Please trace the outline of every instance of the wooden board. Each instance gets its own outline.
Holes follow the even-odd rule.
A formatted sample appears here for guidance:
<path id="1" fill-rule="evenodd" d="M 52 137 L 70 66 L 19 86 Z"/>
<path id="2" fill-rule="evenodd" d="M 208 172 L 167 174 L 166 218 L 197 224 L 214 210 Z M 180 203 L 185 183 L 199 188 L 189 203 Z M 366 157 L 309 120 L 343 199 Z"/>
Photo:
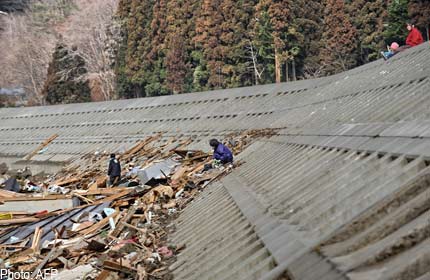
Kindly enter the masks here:
<path id="1" fill-rule="evenodd" d="M 40 151 L 48 145 L 59 136 L 58 134 L 54 134 L 47 139 L 39 146 L 32 152 L 23 159 L 25 160 L 29 160 Z"/>

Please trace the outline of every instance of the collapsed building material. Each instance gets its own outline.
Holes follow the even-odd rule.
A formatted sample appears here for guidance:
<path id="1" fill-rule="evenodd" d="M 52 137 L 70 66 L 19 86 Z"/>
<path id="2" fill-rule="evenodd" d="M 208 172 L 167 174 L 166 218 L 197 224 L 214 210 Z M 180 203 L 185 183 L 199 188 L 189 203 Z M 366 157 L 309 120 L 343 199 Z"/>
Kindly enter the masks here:
<path id="1" fill-rule="evenodd" d="M 166 175 L 170 175 L 170 173 L 174 167 L 178 165 L 178 163 L 177 163 L 171 159 L 168 159 L 161 162 L 155 163 L 150 166 L 145 168 L 138 171 L 137 170 L 137 175 L 139 178 L 141 183 L 144 184 L 148 183 L 151 179 L 167 179 Z"/>
<path id="2" fill-rule="evenodd" d="M 44 183 L 43 193 L 18 193 L 5 191 L 0 192 L 1 212 L 0 227 L 4 228 L 0 235 L 1 252 L 0 256 L 12 270 L 24 269 L 34 271 L 44 268 L 61 269 L 60 275 L 66 279 L 73 271 L 78 274 L 86 272 L 92 273 L 99 279 L 107 279 L 111 277 L 141 277 L 141 279 L 155 279 L 169 274 L 168 267 L 177 252 L 182 249 L 183 245 L 167 244 L 168 224 L 182 208 L 196 196 L 206 184 L 230 172 L 232 167 L 221 166 L 204 172 L 203 167 L 211 161 L 211 155 L 200 151 L 187 151 L 180 145 L 172 146 L 168 143 L 155 145 L 161 134 L 143 140 L 120 156 L 122 161 L 129 160 L 123 164 L 124 184 L 135 182 L 135 187 L 118 187 L 106 188 L 106 167 L 107 155 L 102 156 L 98 155 L 86 156 L 80 160 L 78 166 L 73 162 L 56 175 L 49 178 Z M 245 147 L 242 140 L 252 134 L 255 139 L 267 136 L 267 132 L 251 133 L 240 133 L 231 136 L 236 144 Z M 242 150 L 231 146 L 238 153 Z"/>

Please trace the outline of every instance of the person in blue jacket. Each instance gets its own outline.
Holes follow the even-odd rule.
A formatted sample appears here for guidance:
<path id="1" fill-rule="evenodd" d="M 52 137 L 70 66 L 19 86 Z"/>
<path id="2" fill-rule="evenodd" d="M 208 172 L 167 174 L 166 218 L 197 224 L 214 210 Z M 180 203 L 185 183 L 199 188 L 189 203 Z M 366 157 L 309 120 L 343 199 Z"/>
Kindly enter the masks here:
<path id="1" fill-rule="evenodd" d="M 233 155 L 229 148 L 224 145 L 217 140 L 215 139 L 211 139 L 209 143 L 212 148 L 214 149 L 213 158 L 216 160 L 220 161 L 222 164 L 229 163 L 233 162 Z"/>
<path id="2" fill-rule="evenodd" d="M 110 157 L 110 159 L 108 169 L 109 182 L 111 186 L 114 186 L 120 181 L 121 177 L 121 168 L 119 160 L 116 158 L 115 154 L 111 154 Z"/>

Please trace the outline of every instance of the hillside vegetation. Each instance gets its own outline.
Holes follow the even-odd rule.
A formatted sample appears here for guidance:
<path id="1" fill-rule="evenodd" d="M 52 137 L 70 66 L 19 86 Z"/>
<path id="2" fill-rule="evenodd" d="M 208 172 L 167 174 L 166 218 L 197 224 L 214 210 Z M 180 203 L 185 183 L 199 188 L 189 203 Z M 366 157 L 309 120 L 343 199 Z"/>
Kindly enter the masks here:
<path id="1" fill-rule="evenodd" d="M 426 0 L 307 0 L 117 0 L 29 0 L 17 2 L 16 11 L 0 17 L 3 30 L 0 35 L 0 64 L 5 66 L 0 69 L 0 88 L 24 88 L 31 104 L 83 102 L 88 100 L 88 91 L 84 89 L 82 98 L 74 94 L 73 98 L 66 96 L 71 92 L 62 86 L 48 84 L 59 74 L 51 71 L 47 80 L 48 66 L 62 64 L 53 62 L 55 46 L 61 45 L 76 52 L 82 60 L 82 64 L 86 71 L 77 71 L 83 74 L 68 81 L 81 83 L 90 88 L 91 100 L 106 100 L 152 96 L 289 81 L 325 76 L 344 71 L 379 58 L 379 51 L 394 40 L 403 44 L 407 32 L 404 22 L 413 19 L 424 34 L 428 34 L 430 2 Z M 0 10 L 13 11 L 12 1 L 0 0 Z M 48 98 L 46 93 L 55 91 L 55 98 Z M 53 67 L 62 73 L 66 70 Z"/>

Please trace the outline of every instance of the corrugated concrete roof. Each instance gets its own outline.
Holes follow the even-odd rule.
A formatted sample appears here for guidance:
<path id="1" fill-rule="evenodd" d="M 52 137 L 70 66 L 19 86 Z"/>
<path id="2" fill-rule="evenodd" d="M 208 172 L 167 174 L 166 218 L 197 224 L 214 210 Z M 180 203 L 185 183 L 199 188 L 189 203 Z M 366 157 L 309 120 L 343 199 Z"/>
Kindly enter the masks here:
<path id="1" fill-rule="evenodd" d="M 282 127 L 281 135 L 255 143 L 239 156 L 245 163 L 221 181 L 207 187 L 201 196 L 181 213 L 172 242 L 185 242 L 187 246 L 172 267 L 175 279 L 276 279 L 286 271 L 294 279 L 421 279 L 428 279 L 430 272 L 430 212 L 429 164 L 430 148 L 430 45 L 426 43 L 397 55 L 385 63 L 381 60 L 331 77 L 314 80 L 220 91 L 154 98 L 97 103 L 0 110 L 0 154 L 18 158 L 28 153 L 44 140 L 55 133 L 61 134 L 43 155 L 36 156 L 36 160 L 65 160 L 96 149 L 110 150 L 126 148 L 147 135 L 162 131 L 168 136 L 194 137 L 193 147 L 207 149 L 207 138 L 214 136 L 218 137 L 232 131 L 254 128 Z"/>
<path id="2" fill-rule="evenodd" d="M 180 95 L 106 102 L 23 108 L 0 109 L 0 155 L 5 156 L 21 157 L 32 151 L 41 143 L 55 133 L 60 135 L 44 154 L 36 155 L 33 160 L 64 161 L 83 153 L 96 150 L 118 150 L 125 149 L 140 139 L 157 132 L 165 132 L 165 137 L 172 136 L 192 137 L 196 140 L 193 145 L 200 148 L 206 148 L 206 142 L 200 142 L 212 136 L 223 135 L 229 132 L 250 128 L 289 127 L 288 132 L 303 135 L 319 133 L 325 134 L 337 124 L 339 129 L 346 129 L 344 133 L 377 133 L 381 131 L 377 126 L 370 129 L 366 125 L 390 125 L 399 121 L 424 120 L 428 114 L 425 101 L 428 87 L 428 45 L 424 44 L 387 62 L 378 61 L 335 76 L 313 80 Z"/>
<path id="3" fill-rule="evenodd" d="M 347 72 L 339 82 L 332 83 L 320 96 L 297 96 L 281 117 L 273 125 L 290 123 L 280 136 L 255 143 L 239 156 L 245 163 L 221 181 L 215 188 L 223 188 L 229 195 L 225 199 L 233 199 L 242 213 L 232 221 L 227 218 L 221 220 L 203 212 L 208 206 L 215 186 L 205 190 L 203 200 L 207 197 L 206 203 L 199 201 L 189 206 L 181 216 L 178 233 L 172 238 L 173 243 L 184 241 L 191 245 L 178 258 L 177 264 L 171 266 L 176 279 L 252 279 L 253 266 L 248 272 L 231 278 L 229 266 L 223 264 L 224 274 L 213 277 L 211 264 L 224 259 L 223 254 L 213 253 L 214 248 L 229 247 L 230 233 L 226 231 L 214 242 L 198 231 L 214 221 L 228 225 L 245 218 L 252 226 L 253 231 L 273 258 L 275 265 L 269 270 L 255 275 L 253 279 L 278 279 L 286 270 L 292 279 L 352 279 L 356 280 L 379 279 L 430 279 L 430 198 L 429 139 L 426 132 L 430 130 L 428 109 L 430 104 L 430 62 L 426 59 L 416 59 L 412 51 L 387 65 L 375 63 L 365 67 L 375 76 L 400 67 L 405 75 L 398 74 L 395 84 L 390 84 L 383 77 L 378 84 L 372 82 L 371 73 L 355 70 L 358 80 L 362 74 L 371 81 L 360 81 L 365 89 L 358 91 L 354 80 L 341 91 L 335 89 L 346 79 L 356 76 Z M 242 249 L 231 248 L 223 252 L 227 255 L 246 252 Z M 430 56 L 429 46 L 421 46 L 416 52 Z M 224 205 L 220 202 L 214 212 L 226 211 Z M 413 72 L 420 72 L 419 79 L 408 76 Z M 193 233 L 186 239 L 181 232 Z"/>

